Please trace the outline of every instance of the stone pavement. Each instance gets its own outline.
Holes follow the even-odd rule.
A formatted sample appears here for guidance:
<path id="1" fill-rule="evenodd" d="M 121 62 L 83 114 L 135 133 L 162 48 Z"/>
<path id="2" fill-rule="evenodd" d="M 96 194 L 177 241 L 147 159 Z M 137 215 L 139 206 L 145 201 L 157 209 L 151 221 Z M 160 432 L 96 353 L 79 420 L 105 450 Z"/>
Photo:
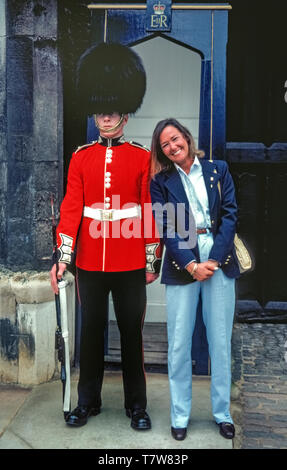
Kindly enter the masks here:
<path id="1" fill-rule="evenodd" d="M 103 389 L 103 407 L 100 415 L 90 418 L 86 426 L 77 429 L 66 426 L 61 409 L 61 402 L 62 386 L 60 381 L 53 381 L 27 389 L 21 389 L 2 385 L 0 389 L 0 450 L 7 449 L 175 449 L 179 451 L 185 449 L 232 449 L 233 444 L 232 440 L 227 440 L 220 436 L 217 426 L 213 420 L 210 402 L 210 381 L 208 377 L 194 378 L 193 385 L 193 408 L 187 438 L 183 441 L 175 441 L 170 435 L 168 378 L 166 374 L 152 373 L 147 373 L 148 399 L 148 408 L 153 424 L 152 430 L 143 432 L 134 431 L 130 426 L 130 421 L 125 415 L 123 408 L 123 392 L 121 372 L 110 372 L 105 373 Z M 72 406 L 76 406 L 76 396 L 77 374 L 72 375 Z"/>
<path id="2" fill-rule="evenodd" d="M 106 390 L 103 413 L 99 416 L 90 420 L 87 426 L 78 433 L 71 433 L 71 429 L 64 424 L 60 408 L 61 384 L 56 381 L 29 389 L 0 385 L 0 449 L 15 449 L 64 448 L 68 449 L 99 446 L 111 447 L 110 440 L 115 448 L 132 447 L 137 448 L 139 443 L 147 448 L 162 448 L 219 449 L 287 449 L 287 318 L 285 313 L 279 309 L 275 314 L 249 311 L 238 316 L 233 328 L 232 349 L 232 379 L 235 384 L 233 388 L 232 415 L 236 425 L 236 436 L 232 443 L 220 437 L 211 415 L 209 395 L 209 378 L 194 377 L 194 403 L 187 440 L 179 444 L 170 437 L 169 410 L 169 394 L 167 376 L 162 374 L 148 373 L 148 387 L 149 409 L 153 423 L 153 430 L 140 438 L 129 428 L 128 421 L 122 409 L 122 389 L 121 374 L 107 372 L 105 383 Z M 36 376 L 43 382 L 53 376 L 55 368 L 55 357 L 54 343 L 50 349 L 50 360 L 44 353 L 43 362 L 31 360 L 35 346 L 30 329 L 18 331 L 18 327 L 25 317 L 25 324 L 39 327 L 38 318 L 33 312 L 41 292 L 46 296 L 46 288 L 40 285 L 45 278 L 31 287 L 35 280 L 32 274 L 31 283 L 21 277 L 18 285 L 13 277 L 13 296 L 7 286 L 7 282 L 2 282 L 2 312 L 10 312 L 12 320 L 2 319 L 3 332 L 7 326 L 11 341 L 4 345 L 5 353 L 0 366 L 5 366 L 10 381 L 27 380 Z M 48 344 L 52 336 L 47 333 L 47 325 L 54 331 L 52 325 L 48 320 L 46 308 L 49 302 L 55 303 L 53 299 L 45 298 L 44 306 L 40 316 L 41 320 L 37 343 L 47 340 Z M 166 359 L 166 329 L 163 323 L 161 331 L 157 329 L 160 339 L 162 351 Z M 106 429 L 105 438 L 98 438 L 98 423 Z M 24 306 L 32 304 L 33 309 L 32 316 L 28 316 Z M 73 381 L 74 407 L 76 400 L 76 372 Z M 158 336 L 154 335 L 153 339 L 159 355 Z M 21 360 L 16 360 L 20 344 L 22 353 Z M 147 347 L 146 357 L 152 354 L 155 349 Z M 119 432 L 115 435 L 109 431 L 113 426 Z M 118 338 L 118 344 L 113 346 L 119 353 L 120 345 Z M 21 313 L 20 317 L 13 316 L 16 311 Z M 91 430 L 94 437 L 90 439 L 90 432 L 85 429 Z M 49 365 L 45 370 L 45 362 Z M 78 435 L 86 437 L 78 439 Z M 146 336 L 151 337 L 151 332 Z M 53 310 L 53 322 L 55 317 Z"/>
<path id="3" fill-rule="evenodd" d="M 222 438 L 212 418 L 209 394 L 210 378 L 194 376 L 193 381 L 193 406 L 187 439 L 182 442 L 175 441 L 170 435 L 168 378 L 166 374 L 149 372 L 147 376 L 149 411 L 153 424 L 153 429 L 145 433 L 137 433 L 130 428 L 129 421 L 124 412 L 122 403 L 123 395 L 121 372 L 106 371 L 103 389 L 103 410 L 99 416 L 91 418 L 86 427 L 76 430 L 65 425 L 61 408 L 61 395 L 62 387 L 60 381 L 53 381 L 28 389 L 5 385 L 0 385 L 0 450 L 5 449 L 178 449 L 217 449 L 268 450 L 287 449 L 287 324 L 235 324 L 233 335 L 233 379 L 235 383 L 232 392 L 231 412 L 236 426 L 236 437 L 231 442 Z M 72 374 L 72 406 L 76 405 L 77 371 Z"/>

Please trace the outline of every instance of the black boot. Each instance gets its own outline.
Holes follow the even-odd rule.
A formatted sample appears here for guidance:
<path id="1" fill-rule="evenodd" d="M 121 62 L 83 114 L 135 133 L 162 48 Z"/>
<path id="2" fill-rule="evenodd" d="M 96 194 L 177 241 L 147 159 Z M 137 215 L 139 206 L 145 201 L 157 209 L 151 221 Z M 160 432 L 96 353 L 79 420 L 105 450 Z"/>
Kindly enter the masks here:
<path id="1" fill-rule="evenodd" d="M 126 409 L 126 414 L 130 419 L 131 417 L 131 427 L 136 430 L 147 430 L 151 429 L 151 421 L 149 416 L 145 410 L 143 409 L 136 409 L 134 410 Z"/>
<path id="2" fill-rule="evenodd" d="M 89 406 L 82 405 L 78 405 L 73 411 L 69 413 L 66 419 L 66 422 L 68 425 L 80 427 L 86 424 L 89 417 L 91 416 L 95 416 L 100 413 L 100 409 Z"/>

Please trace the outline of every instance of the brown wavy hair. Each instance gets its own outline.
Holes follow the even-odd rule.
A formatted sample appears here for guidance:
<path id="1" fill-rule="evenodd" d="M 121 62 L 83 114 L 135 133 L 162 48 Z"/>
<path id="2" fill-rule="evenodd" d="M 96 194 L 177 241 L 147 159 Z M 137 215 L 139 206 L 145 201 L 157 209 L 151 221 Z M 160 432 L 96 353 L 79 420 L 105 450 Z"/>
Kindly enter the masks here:
<path id="1" fill-rule="evenodd" d="M 151 176 L 152 178 L 158 173 L 163 170 L 167 170 L 171 169 L 174 165 L 172 161 L 168 159 L 163 152 L 160 143 L 160 136 L 163 130 L 168 126 L 172 126 L 176 128 L 183 136 L 186 140 L 188 144 L 190 155 L 193 159 L 197 155 L 200 159 L 205 155 L 204 151 L 196 149 L 193 137 L 188 129 L 180 123 L 174 118 L 170 118 L 159 121 L 155 128 L 152 136 L 151 149 Z"/>

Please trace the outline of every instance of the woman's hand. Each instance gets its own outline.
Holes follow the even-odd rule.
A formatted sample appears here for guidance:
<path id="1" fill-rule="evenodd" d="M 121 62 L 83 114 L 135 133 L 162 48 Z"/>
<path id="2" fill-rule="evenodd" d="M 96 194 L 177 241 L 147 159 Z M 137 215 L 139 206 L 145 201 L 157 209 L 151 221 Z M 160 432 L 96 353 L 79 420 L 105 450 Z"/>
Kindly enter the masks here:
<path id="1" fill-rule="evenodd" d="M 193 278 L 198 281 L 203 281 L 207 280 L 212 277 L 214 273 L 218 268 L 218 262 L 212 260 L 208 260 L 208 261 L 200 263 L 191 262 L 186 268 L 189 273 L 192 274 Z M 193 271 L 196 264 L 197 264 L 195 271 Z"/>
<path id="2" fill-rule="evenodd" d="M 56 264 L 54 264 L 50 272 L 50 276 L 51 286 L 53 290 L 54 293 L 57 294 L 59 293 L 57 279 L 59 280 L 62 278 L 63 274 L 66 269 L 67 265 L 65 263 L 61 263 L 61 261 L 58 266 L 59 266 L 58 273 L 56 277 Z"/>

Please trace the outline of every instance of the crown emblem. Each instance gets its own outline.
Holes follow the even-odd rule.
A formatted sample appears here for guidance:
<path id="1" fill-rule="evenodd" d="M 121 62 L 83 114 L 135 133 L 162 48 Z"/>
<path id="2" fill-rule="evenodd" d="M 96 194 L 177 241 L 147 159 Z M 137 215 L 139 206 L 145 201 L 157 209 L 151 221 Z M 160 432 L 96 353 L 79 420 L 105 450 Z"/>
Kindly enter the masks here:
<path id="1" fill-rule="evenodd" d="M 154 13 L 160 15 L 162 15 L 164 13 L 166 6 L 160 3 L 160 0 L 158 3 L 153 5 Z"/>

